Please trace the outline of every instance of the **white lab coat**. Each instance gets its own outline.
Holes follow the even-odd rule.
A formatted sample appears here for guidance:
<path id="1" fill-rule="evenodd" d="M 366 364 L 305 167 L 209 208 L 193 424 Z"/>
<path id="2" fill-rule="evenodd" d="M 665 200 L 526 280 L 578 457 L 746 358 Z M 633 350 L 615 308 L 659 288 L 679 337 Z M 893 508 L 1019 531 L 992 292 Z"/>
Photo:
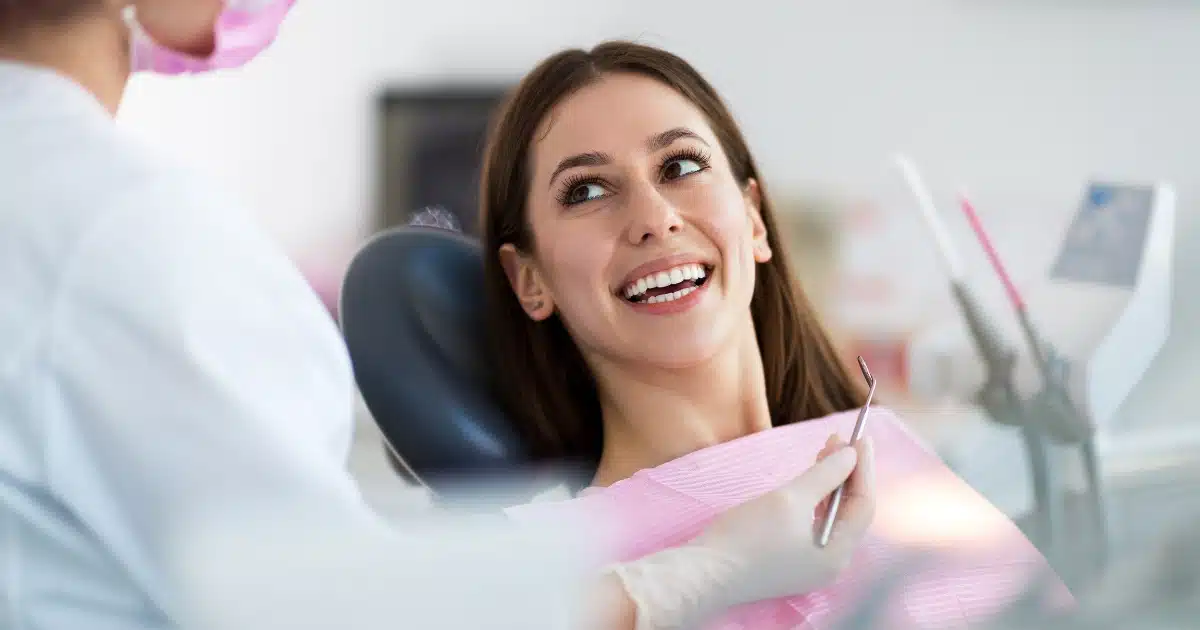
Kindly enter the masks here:
<path id="1" fill-rule="evenodd" d="M 353 384 L 350 366 L 334 322 L 286 256 L 256 229 L 234 201 L 128 141 L 100 105 L 77 84 L 50 72 L 0 61 L 0 626 L 9 630 L 121 630 L 173 627 L 179 603 L 168 555 L 179 525 L 239 509 L 290 503 L 373 522 L 345 465 L 352 435 Z"/>

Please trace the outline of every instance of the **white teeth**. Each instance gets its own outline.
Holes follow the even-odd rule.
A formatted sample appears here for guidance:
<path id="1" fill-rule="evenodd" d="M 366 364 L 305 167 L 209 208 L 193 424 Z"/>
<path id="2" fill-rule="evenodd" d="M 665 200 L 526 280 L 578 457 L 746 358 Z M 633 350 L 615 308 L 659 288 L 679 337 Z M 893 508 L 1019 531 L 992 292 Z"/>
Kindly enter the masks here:
<path id="1" fill-rule="evenodd" d="M 705 279 L 706 273 L 704 266 L 700 264 L 686 264 L 670 269 L 650 274 L 627 285 L 623 292 L 625 298 L 631 298 L 643 294 L 650 289 L 669 287 L 687 281 Z M 676 299 L 690 292 L 697 287 L 688 287 L 672 293 L 647 298 L 646 303 L 654 303 Z"/>
<path id="2" fill-rule="evenodd" d="M 677 300 L 689 294 L 697 289 L 697 287 L 692 286 L 667 294 L 650 297 L 645 302 L 649 304 L 667 302 Z"/>

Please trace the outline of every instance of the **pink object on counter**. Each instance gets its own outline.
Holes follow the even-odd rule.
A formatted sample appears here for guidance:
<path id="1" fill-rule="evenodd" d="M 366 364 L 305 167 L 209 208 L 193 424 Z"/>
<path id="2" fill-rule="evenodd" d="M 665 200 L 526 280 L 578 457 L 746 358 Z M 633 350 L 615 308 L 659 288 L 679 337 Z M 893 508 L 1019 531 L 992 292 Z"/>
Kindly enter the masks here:
<path id="1" fill-rule="evenodd" d="M 1074 605 L 1069 590 L 1051 573 L 1047 561 L 1010 520 L 963 482 L 890 411 L 876 406 L 864 432 L 875 441 L 878 511 L 868 537 L 849 570 L 834 585 L 816 592 L 739 607 L 708 627 L 713 630 L 833 629 L 837 621 L 873 596 L 870 588 L 919 553 L 920 566 L 906 568 L 885 608 L 886 629 L 966 628 L 1007 607 L 1038 577 L 1050 577 L 1047 601 L 1064 606 Z M 777 428 L 698 451 L 653 469 L 644 470 L 608 488 L 593 489 L 567 501 L 533 503 L 508 510 L 514 520 L 561 519 L 565 525 L 595 527 L 608 556 L 597 559 L 597 568 L 613 562 L 627 561 L 689 541 L 718 513 L 779 487 L 809 468 L 831 431 L 848 438 L 857 412 L 849 412 Z"/>

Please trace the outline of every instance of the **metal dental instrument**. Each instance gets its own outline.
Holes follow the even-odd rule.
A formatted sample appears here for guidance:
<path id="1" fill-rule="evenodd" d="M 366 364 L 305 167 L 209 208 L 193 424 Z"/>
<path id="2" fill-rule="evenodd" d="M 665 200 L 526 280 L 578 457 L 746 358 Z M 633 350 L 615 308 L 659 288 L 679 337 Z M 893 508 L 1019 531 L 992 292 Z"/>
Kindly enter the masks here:
<path id="1" fill-rule="evenodd" d="M 850 446 L 855 445 L 861 437 L 864 430 L 867 417 L 876 387 L 876 380 L 871 374 L 864 359 L 860 356 L 856 359 L 869 388 L 867 397 L 859 413 L 849 441 Z M 824 548 L 828 543 L 844 492 L 845 484 L 843 483 L 834 492 L 831 496 L 818 539 L 818 546 Z"/>

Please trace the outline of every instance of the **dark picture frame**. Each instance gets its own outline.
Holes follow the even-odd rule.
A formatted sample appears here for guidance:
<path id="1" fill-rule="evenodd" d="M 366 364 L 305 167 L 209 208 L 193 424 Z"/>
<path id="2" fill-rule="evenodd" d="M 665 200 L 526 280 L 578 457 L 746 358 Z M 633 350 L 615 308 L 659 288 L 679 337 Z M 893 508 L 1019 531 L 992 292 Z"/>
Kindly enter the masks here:
<path id="1" fill-rule="evenodd" d="M 477 235 L 479 173 L 488 130 L 510 88 L 505 84 L 463 85 L 388 88 L 378 98 L 380 154 L 380 182 L 378 215 L 375 228 L 381 230 L 408 223 L 425 208 L 437 207 L 452 214 L 465 234 Z"/>

